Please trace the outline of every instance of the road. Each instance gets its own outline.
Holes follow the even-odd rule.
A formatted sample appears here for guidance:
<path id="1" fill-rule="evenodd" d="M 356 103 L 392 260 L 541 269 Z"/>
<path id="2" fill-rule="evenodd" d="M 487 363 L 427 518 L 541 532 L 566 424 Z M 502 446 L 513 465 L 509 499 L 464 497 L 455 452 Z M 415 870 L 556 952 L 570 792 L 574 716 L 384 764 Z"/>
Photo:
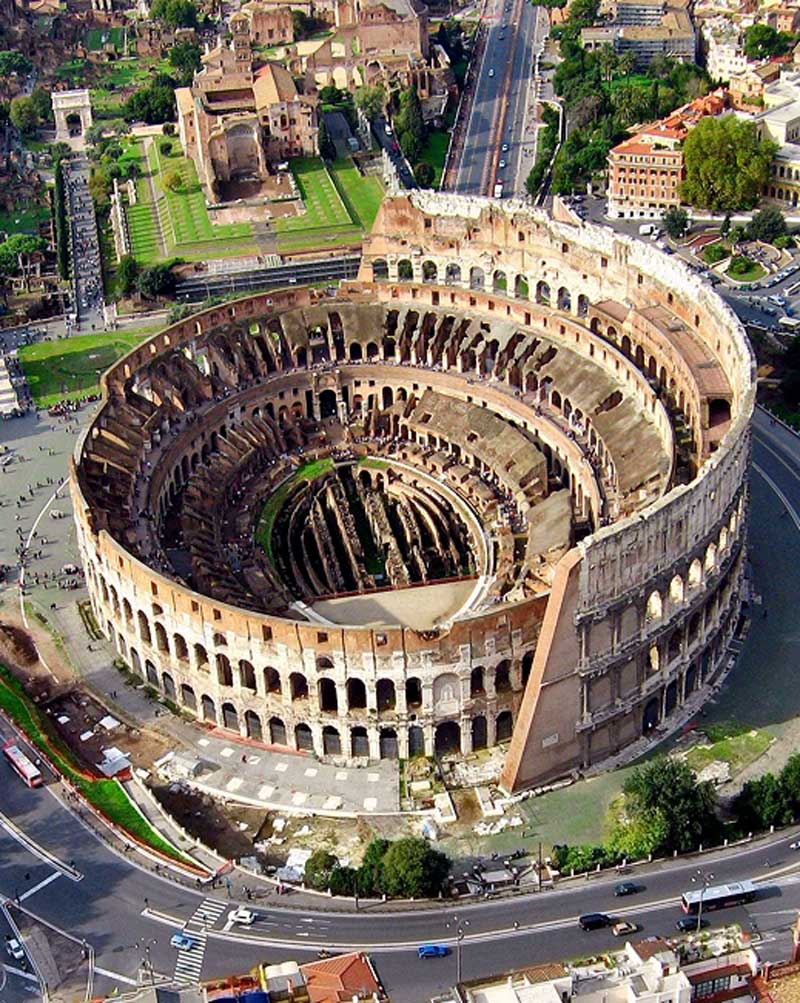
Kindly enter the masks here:
<path id="1" fill-rule="evenodd" d="M 457 172 L 455 190 L 461 195 L 492 195 L 495 180 L 503 180 L 507 190 L 516 187 L 521 150 L 532 141 L 532 123 L 526 109 L 531 82 L 534 48 L 543 36 L 547 22 L 547 13 L 523 0 L 491 0 L 487 10 L 487 39 L 478 75 Z M 505 161 L 506 167 L 500 168 L 500 161 Z"/>

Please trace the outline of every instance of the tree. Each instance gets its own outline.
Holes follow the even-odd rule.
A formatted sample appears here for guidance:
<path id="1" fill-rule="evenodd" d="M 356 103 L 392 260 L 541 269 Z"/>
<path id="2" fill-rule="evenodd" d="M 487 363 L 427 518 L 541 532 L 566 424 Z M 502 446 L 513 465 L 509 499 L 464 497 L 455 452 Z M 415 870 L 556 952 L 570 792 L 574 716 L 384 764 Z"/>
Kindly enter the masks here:
<path id="1" fill-rule="evenodd" d="M 11 276 L 24 272 L 28 260 L 32 254 L 44 250 L 46 245 L 43 239 L 32 235 L 24 234 L 14 234 L 0 245 L 0 274 Z"/>
<path id="2" fill-rule="evenodd" d="M 402 133 L 409 133 L 413 138 L 419 149 L 424 142 L 426 131 L 423 117 L 421 104 L 416 86 L 412 86 L 400 96 L 400 109 L 395 118 L 395 124 L 400 137 L 402 147 Z"/>
<path id="3" fill-rule="evenodd" d="M 153 0 L 151 7 L 151 15 L 154 19 L 159 20 L 171 28 L 181 27 L 197 27 L 198 21 L 197 9 L 191 0 Z"/>
<path id="4" fill-rule="evenodd" d="M 676 850 L 682 852 L 695 849 L 716 830 L 715 795 L 710 783 L 698 783 L 693 772 L 685 761 L 660 756 L 635 769 L 623 786 L 626 811 L 630 819 L 645 819 L 656 811 L 661 813 L 665 827 L 662 843 L 656 848 L 666 852 Z"/>
<path id="5" fill-rule="evenodd" d="M 781 772 L 780 778 L 787 800 L 795 813 L 800 807 L 800 754 L 795 753 L 789 757 Z M 795 338 L 786 353 L 787 363 L 792 364 L 793 369 L 800 368 L 800 338 Z"/>
<path id="6" fill-rule="evenodd" d="M 171 139 L 163 139 L 159 141 L 158 146 L 159 151 L 163 156 L 167 157 L 172 154 L 173 144 Z"/>
<path id="7" fill-rule="evenodd" d="M 143 121 L 149 124 L 161 124 L 173 120 L 175 116 L 175 101 L 173 81 L 167 76 L 160 74 L 153 79 L 149 86 L 134 93 L 123 103 L 123 116 L 128 122 Z"/>
<path id="8" fill-rule="evenodd" d="M 49 144 L 48 151 L 54 166 L 66 158 L 70 157 L 72 152 L 71 147 L 66 142 L 57 142 L 55 143 Z"/>
<path id="9" fill-rule="evenodd" d="M 178 71 L 178 82 L 185 86 L 191 84 L 195 74 L 201 67 L 201 51 L 200 46 L 193 42 L 183 40 L 172 47 L 169 54 L 169 64 Z"/>
<path id="10" fill-rule="evenodd" d="M 304 880 L 306 885 L 317 891 L 327 891 L 330 886 L 332 872 L 339 867 L 337 856 L 323 849 L 318 849 L 312 853 L 306 862 L 304 872 Z"/>
<path id="11" fill-rule="evenodd" d="M 731 226 L 729 233 L 730 241 L 734 246 L 742 243 L 746 238 L 746 232 L 745 227 L 739 224 Z"/>
<path id="12" fill-rule="evenodd" d="M 767 207 L 754 214 L 747 228 L 747 235 L 749 239 L 772 243 L 779 237 L 785 235 L 787 231 L 786 221 L 782 212 L 777 207 Z"/>
<path id="13" fill-rule="evenodd" d="M 345 103 L 349 100 L 349 94 L 345 91 L 343 91 L 334 85 L 329 84 L 321 88 L 319 95 L 319 99 L 322 104 L 329 105 L 339 105 Z"/>
<path id="14" fill-rule="evenodd" d="M 95 123 L 84 130 L 84 140 L 91 146 L 97 146 L 102 141 L 104 134 L 104 126 L 100 123 Z"/>
<path id="15" fill-rule="evenodd" d="M 384 89 L 381 85 L 375 85 L 371 86 L 365 85 L 356 90 L 354 98 L 356 105 L 370 121 L 382 114 L 384 108 L 386 97 Z"/>
<path id="16" fill-rule="evenodd" d="M 675 240 L 679 239 L 684 236 L 687 231 L 689 223 L 689 217 L 687 211 L 683 208 L 679 206 L 672 206 L 667 209 L 663 216 L 663 222 L 665 230 L 669 237 Z"/>
<path id="17" fill-rule="evenodd" d="M 784 788 L 779 778 L 768 772 L 762 777 L 746 782 L 733 803 L 733 809 L 738 819 L 743 831 L 756 831 L 775 825 L 782 825 L 792 820 L 792 810 Z"/>
<path id="18" fill-rule="evenodd" d="M 165 122 L 162 129 L 163 135 L 168 136 L 173 136 L 175 133 L 175 124 L 172 122 Z"/>
<path id="19" fill-rule="evenodd" d="M 388 848 L 382 862 L 382 878 L 385 890 L 389 895 L 407 898 L 436 896 L 443 887 L 449 871 L 449 862 L 447 857 L 439 851 L 434 849 L 426 840 L 419 837 L 408 837 L 393 842 Z"/>
<path id="20" fill-rule="evenodd" d="M 50 94 L 44 87 L 36 87 L 30 95 L 32 104 L 40 124 L 53 121 L 52 103 Z"/>
<path id="21" fill-rule="evenodd" d="M 686 178 L 681 187 L 681 196 L 694 206 L 716 212 L 733 211 L 752 208 L 759 200 L 762 190 L 771 176 L 771 160 L 778 146 L 773 141 L 761 138 L 754 123 L 737 120 L 732 114 L 719 117 L 705 117 L 690 131 L 684 143 L 684 155 Z"/>
<path id="22" fill-rule="evenodd" d="M 310 34 L 313 29 L 313 19 L 309 18 L 304 12 L 298 9 L 291 10 L 293 26 L 293 35 L 295 41 L 304 39 Z"/>
<path id="23" fill-rule="evenodd" d="M 174 292 L 176 285 L 176 279 L 169 266 L 165 264 L 158 264 L 142 271 L 137 280 L 137 289 L 141 295 L 147 298 L 155 298 L 159 296 L 167 296 Z"/>
<path id="24" fill-rule="evenodd" d="M 24 136 L 32 135 L 36 130 L 39 120 L 33 100 L 28 96 L 18 96 L 11 101 L 9 114 L 11 122 Z"/>
<path id="25" fill-rule="evenodd" d="M 414 168 L 414 175 L 416 180 L 421 187 L 426 188 L 430 187 L 433 182 L 435 175 L 435 170 L 431 165 L 425 162 L 419 162 Z"/>
<path id="26" fill-rule="evenodd" d="M 323 116 L 319 121 L 317 141 L 320 155 L 324 160 L 331 161 L 335 160 L 337 155 L 335 145 L 331 139 Z"/>
<path id="27" fill-rule="evenodd" d="M 390 844 L 388 840 L 379 837 L 374 839 L 367 845 L 358 874 L 358 886 L 361 893 L 365 895 L 372 895 L 381 893 L 383 889 L 382 871 L 384 858 Z"/>
<path id="28" fill-rule="evenodd" d="M 640 860 L 655 852 L 663 845 L 668 833 L 667 824 L 662 811 L 656 810 L 643 815 L 638 815 L 631 819 L 619 819 L 612 830 L 608 843 L 608 849 L 616 858 L 630 860 Z"/>
<path id="29" fill-rule="evenodd" d="M 29 74 L 33 68 L 32 64 L 29 59 L 19 52 L 14 50 L 2 50 L 0 53 L 0 77 L 8 76 L 13 73 L 20 74 Z"/>
<path id="30" fill-rule="evenodd" d="M 175 192 L 179 191 L 183 184 L 183 178 L 179 170 L 173 169 L 165 173 L 164 178 L 164 186 L 169 190 Z"/>
<path id="31" fill-rule="evenodd" d="M 330 871 L 328 887 L 333 895 L 342 896 L 353 896 L 356 890 L 357 876 L 357 871 L 351 867 L 342 866 L 338 864 Z"/>
<path id="32" fill-rule="evenodd" d="M 753 266 L 753 261 L 745 255 L 734 255 L 731 260 L 727 270 L 729 275 L 735 277 L 745 276 L 749 272 Z"/>
<path id="33" fill-rule="evenodd" d="M 786 33 L 779 32 L 774 28 L 766 24 L 759 23 L 752 25 L 746 29 L 744 37 L 744 51 L 749 60 L 757 60 L 786 54 L 792 41 L 792 36 Z"/>
<path id="34" fill-rule="evenodd" d="M 121 293 L 126 296 L 131 294 L 136 289 L 136 282 L 139 272 L 139 267 L 137 261 L 131 254 L 121 256 L 116 271 L 118 285 Z"/>
<path id="35" fill-rule="evenodd" d="M 724 239 L 728 237 L 730 233 L 731 229 L 731 218 L 730 213 L 726 213 L 725 217 L 720 227 L 720 236 Z"/>

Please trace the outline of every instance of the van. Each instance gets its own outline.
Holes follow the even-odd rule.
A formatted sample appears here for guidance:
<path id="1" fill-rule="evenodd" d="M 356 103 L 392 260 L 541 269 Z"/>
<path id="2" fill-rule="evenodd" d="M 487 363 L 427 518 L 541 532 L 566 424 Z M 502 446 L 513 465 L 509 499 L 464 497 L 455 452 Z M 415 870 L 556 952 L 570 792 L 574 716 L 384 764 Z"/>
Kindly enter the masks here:
<path id="1" fill-rule="evenodd" d="M 609 918 L 606 914 L 600 913 L 588 913 L 580 916 L 578 921 L 580 928 L 584 931 L 589 931 L 599 929 L 608 926 L 610 922 Z"/>
<path id="2" fill-rule="evenodd" d="M 650 223 L 646 223 L 639 226 L 638 232 L 640 236 L 646 236 L 652 233 L 654 229 L 654 224 Z"/>

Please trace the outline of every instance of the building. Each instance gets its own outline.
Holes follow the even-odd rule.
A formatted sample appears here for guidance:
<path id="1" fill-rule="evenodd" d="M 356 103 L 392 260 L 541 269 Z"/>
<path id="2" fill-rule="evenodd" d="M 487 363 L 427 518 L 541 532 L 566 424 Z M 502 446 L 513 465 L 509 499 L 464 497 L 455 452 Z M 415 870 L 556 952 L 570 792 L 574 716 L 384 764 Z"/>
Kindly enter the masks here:
<path id="1" fill-rule="evenodd" d="M 243 29 L 233 27 L 243 20 L 252 45 L 270 47 L 294 42 L 294 25 L 291 6 L 265 3 L 258 0 L 250 0 L 241 6 L 238 12 L 231 16 L 230 22 L 232 30 L 237 33 Z"/>
<path id="2" fill-rule="evenodd" d="M 318 132 L 316 96 L 299 93 L 291 73 L 279 63 L 268 62 L 255 69 L 250 36 L 250 20 L 245 13 L 231 20 L 232 38 L 230 45 L 221 44 L 203 57 L 203 68 L 195 77 L 191 87 L 176 89 L 179 135 L 184 151 L 195 163 L 201 184 L 215 201 L 238 198 L 237 183 L 264 180 L 272 165 L 295 156 L 312 156 L 318 152 Z"/>
<path id="3" fill-rule="evenodd" d="M 718 115 L 724 110 L 727 102 L 726 92 L 720 89 L 679 108 L 664 119 L 643 128 L 611 150 L 608 157 L 607 213 L 610 218 L 660 218 L 669 207 L 680 205 L 680 185 L 684 177 L 682 144 L 690 129 L 702 118 L 708 115 Z"/>
<path id="4" fill-rule="evenodd" d="M 742 603 L 755 364 L 741 324 L 723 301 L 679 260 L 605 227 L 560 223 L 520 201 L 467 198 L 420 191 L 385 199 L 363 250 L 359 276 L 330 297 L 313 288 L 290 287 L 212 307 L 168 327 L 122 359 L 103 376 L 103 398 L 72 461 L 70 481 L 80 552 L 96 622 L 134 673 L 198 719 L 258 739 L 345 763 L 423 754 L 458 755 L 509 740 L 501 784 L 512 791 L 596 764 L 695 713 L 729 666 Z M 268 550 L 255 542 L 255 527 L 270 504 Z"/>
<path id="5" fill-rule="evenodd" d="M 611 44 L 617 53 L 631 52 L 635 56 L 637 69 L 646 69 L 654 56 L 664 56 L 685 62 L 695 62 L 697 43 L 694 27 L 686 5 L 678 0 L 668 3 L 664 0 L 617 0 L 613 7 L 613 19 L 605 23 L 586 28 L 581 31 L 581 45 L 590 51 Z"/>
<path id="6" fill-rule="evenodd" d="M 380 1003 L 387 1000 L 386 994 L 369 957 L 361 951 L 312 962 L 302 965 L 301 970 L 304 977 L 306 990 L 310 1003 L 353 1003 L 363 1000 L 373 1003 Z"/>
<path id="7" fill-rule="evenodd" d="M 705 63 L 707 71 L 712 80 L 728 82 L 744 73 L 748 66 L 748 60 L 744 52 L 741 33 L 737 25 L 728 18 L 718 16 L 704 21 L 702 25 L 701 34 L 705 56 Z"/>

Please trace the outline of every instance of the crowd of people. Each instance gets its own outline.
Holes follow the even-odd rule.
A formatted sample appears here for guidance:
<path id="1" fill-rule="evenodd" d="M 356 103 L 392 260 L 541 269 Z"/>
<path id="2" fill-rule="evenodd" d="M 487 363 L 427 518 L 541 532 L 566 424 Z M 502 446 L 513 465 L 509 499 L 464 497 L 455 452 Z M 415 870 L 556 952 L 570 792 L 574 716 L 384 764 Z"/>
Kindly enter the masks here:
<path id="1" fill-rule="evenodd" d="M 102 313 L 104 303 L 101 259 L 94 203 L 88 188 L 88 178 L 79 161 L 65 163 L 64 175 L 71 232 L 71 253 L 75 300 L 75 310 L 78 321 L 94 312 Z"/>

